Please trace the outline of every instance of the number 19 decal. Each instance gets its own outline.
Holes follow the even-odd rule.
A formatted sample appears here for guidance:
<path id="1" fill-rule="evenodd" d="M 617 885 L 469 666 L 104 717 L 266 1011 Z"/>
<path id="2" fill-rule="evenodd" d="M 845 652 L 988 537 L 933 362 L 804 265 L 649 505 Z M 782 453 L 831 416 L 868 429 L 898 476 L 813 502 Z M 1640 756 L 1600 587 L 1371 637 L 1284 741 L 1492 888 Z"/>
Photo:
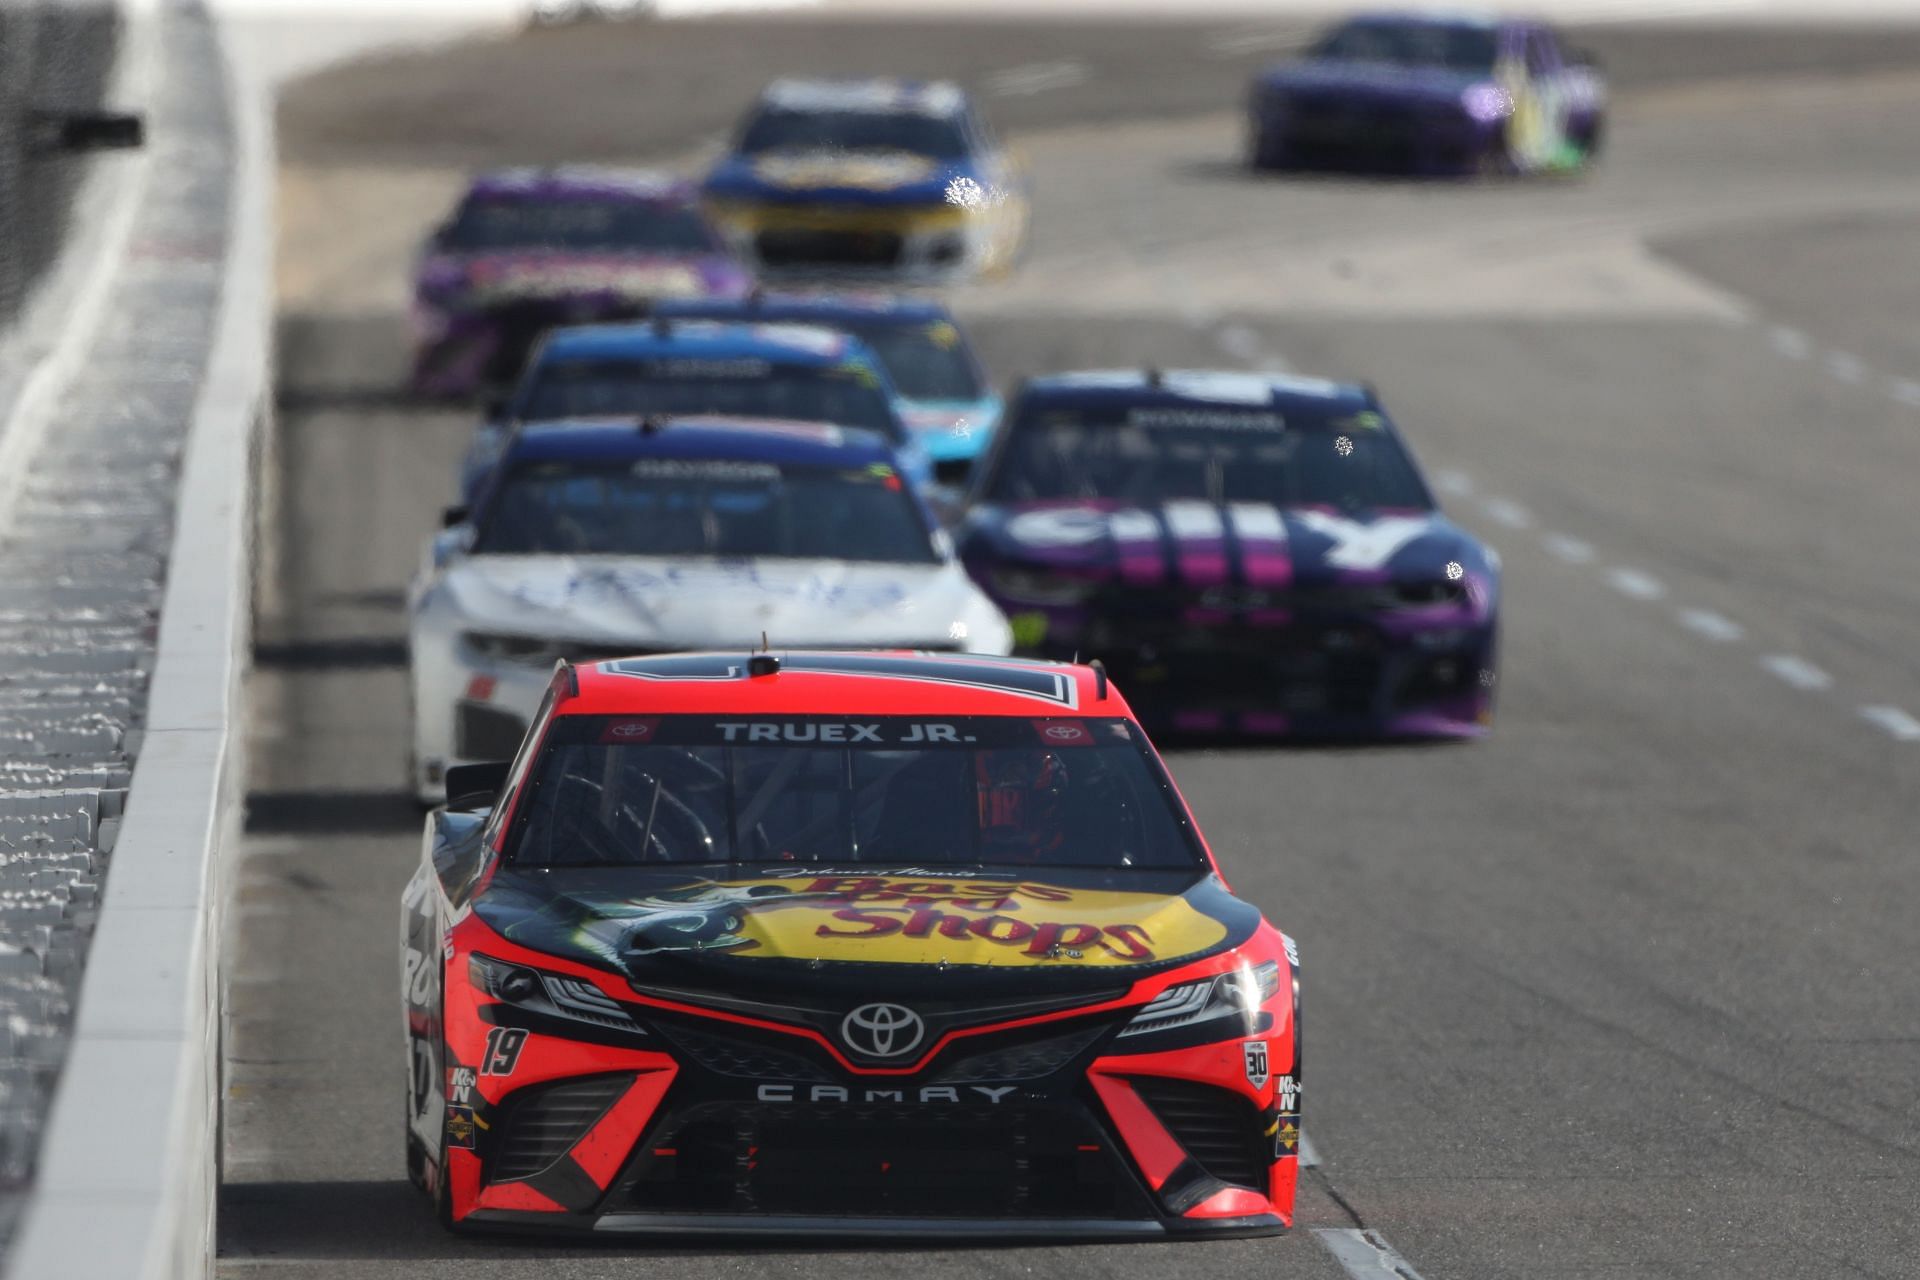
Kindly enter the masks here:
<path id="1" fill-rule="evenodd" d="M 528 1033 L 524 1029 L 495 1027 L 489 1031 L 482 1059 L 481 1074 L 492 1076 L 511 1076 L 514 1071 Z"/>

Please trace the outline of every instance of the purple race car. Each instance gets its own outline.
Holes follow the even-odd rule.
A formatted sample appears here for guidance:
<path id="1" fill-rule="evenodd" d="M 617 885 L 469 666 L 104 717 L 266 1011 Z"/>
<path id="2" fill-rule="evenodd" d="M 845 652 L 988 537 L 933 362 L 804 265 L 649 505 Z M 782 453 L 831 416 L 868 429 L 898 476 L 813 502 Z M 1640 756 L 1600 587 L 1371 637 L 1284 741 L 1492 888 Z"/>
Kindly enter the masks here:
<path id="1" fill-rule="evenodd" d="M 1326 737 L 1479 736 L 1492 724 L 1500 575 L 1495 553 L 1442 515 L 1397 431 L 1366 387 L 1238 372 L 1146 372 L 1060 374 L 1028 381 L 1020 391 L 984 464 L 957 535 L 968 569 L 1008 615 L 1020 650 L 1044 657 L 1101 659 L 1145 719 L 1174 730 Z"/>
<path id="2" fill-rule="evenodd" d="M 1429 14 L 1373 14 L 1353 18 L 1324 37 L 1303 59 L 1267 69 L 1255 79 L 1249 101 L 1249 159 L 1254 168 L 1365 168 L 1429 174 L 1511 173 L 1574 170 L 1598 155 L 1604 130 L 1606 87 L 1592 56 L 1566 49 L 1551 29 L 1536 22 Z"/>
<path id="3" fill-rule="evenodd" d="M 689 182 L 643 171 L 577 168 L 507 170 L 478 177 L 448 220 L 429 239 L 415 278 L 413 389 L 425 396 L 460 396 L 507 385 L 516 377 L 533 343 L 552 326 L 641 317 L 658 298 L 743 297 L 752 282 L 699 211 L 696 191 Z"/>

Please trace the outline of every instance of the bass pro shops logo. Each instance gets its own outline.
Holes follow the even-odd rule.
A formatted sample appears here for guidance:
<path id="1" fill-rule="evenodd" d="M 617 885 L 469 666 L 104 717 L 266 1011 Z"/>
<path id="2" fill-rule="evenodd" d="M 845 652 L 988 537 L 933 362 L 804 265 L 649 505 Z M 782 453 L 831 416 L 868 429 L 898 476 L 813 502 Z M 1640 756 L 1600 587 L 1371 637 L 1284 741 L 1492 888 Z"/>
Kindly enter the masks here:
<path id="1" fill-rule="evenodd" d="M 841 1038 L 850 1049 L 864 1056 L 878 1058 L 898 1057 L 914 1051 L 925 1037 L 925 1026 L 920 1016 L 903 1006 L 887 1003 L 871 1003 L 853 1009 L 841 1022 Z"/>

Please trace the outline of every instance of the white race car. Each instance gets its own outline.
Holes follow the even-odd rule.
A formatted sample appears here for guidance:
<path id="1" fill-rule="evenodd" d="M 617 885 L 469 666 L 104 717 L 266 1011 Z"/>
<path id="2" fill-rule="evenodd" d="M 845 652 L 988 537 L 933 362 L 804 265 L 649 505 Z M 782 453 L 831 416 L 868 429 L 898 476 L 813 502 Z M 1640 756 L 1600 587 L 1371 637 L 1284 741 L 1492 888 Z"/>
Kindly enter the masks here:
<path id="1" fill-rule="evenodd" d="M 414 788 L 424 803 L 442 800 L 448 767 L 511 758 L 532 721 L 556 661 L 771 644 L 781 649 L 872 647 L 1007 654 L 1013 641 L 1005 616 L 972 582 L 880 436 L 831 426 L 705 418 L 633 419 L 545 423 L 521 431 L 471 512 L 456 509 L 431 548 L 409 595 Z"/>

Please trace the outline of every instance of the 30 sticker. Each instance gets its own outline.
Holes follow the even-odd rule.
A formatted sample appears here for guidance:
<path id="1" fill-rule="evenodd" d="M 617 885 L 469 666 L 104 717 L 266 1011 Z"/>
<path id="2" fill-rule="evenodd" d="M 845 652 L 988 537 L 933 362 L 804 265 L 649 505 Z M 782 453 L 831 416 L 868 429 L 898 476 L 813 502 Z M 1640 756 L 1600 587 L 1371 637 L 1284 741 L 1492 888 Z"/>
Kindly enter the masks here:
<path id="1" fill-rule="evenodd" d="M 490 1076 L 512 1076 L 528 1034 L 525 1029 L 496 1027 L 489 1030 L 485 1049 L 482 1056 L 480 1074 Z"/>
<path id="2" fill-rule="evenodd" d="M 1266 1041 L 1249 1041 L 1244 1043 L 1244 1059 L 1246 1079 L 1257 1090 L 1264 1088 L 1270 1077 L 1268 1046 Z"/>

